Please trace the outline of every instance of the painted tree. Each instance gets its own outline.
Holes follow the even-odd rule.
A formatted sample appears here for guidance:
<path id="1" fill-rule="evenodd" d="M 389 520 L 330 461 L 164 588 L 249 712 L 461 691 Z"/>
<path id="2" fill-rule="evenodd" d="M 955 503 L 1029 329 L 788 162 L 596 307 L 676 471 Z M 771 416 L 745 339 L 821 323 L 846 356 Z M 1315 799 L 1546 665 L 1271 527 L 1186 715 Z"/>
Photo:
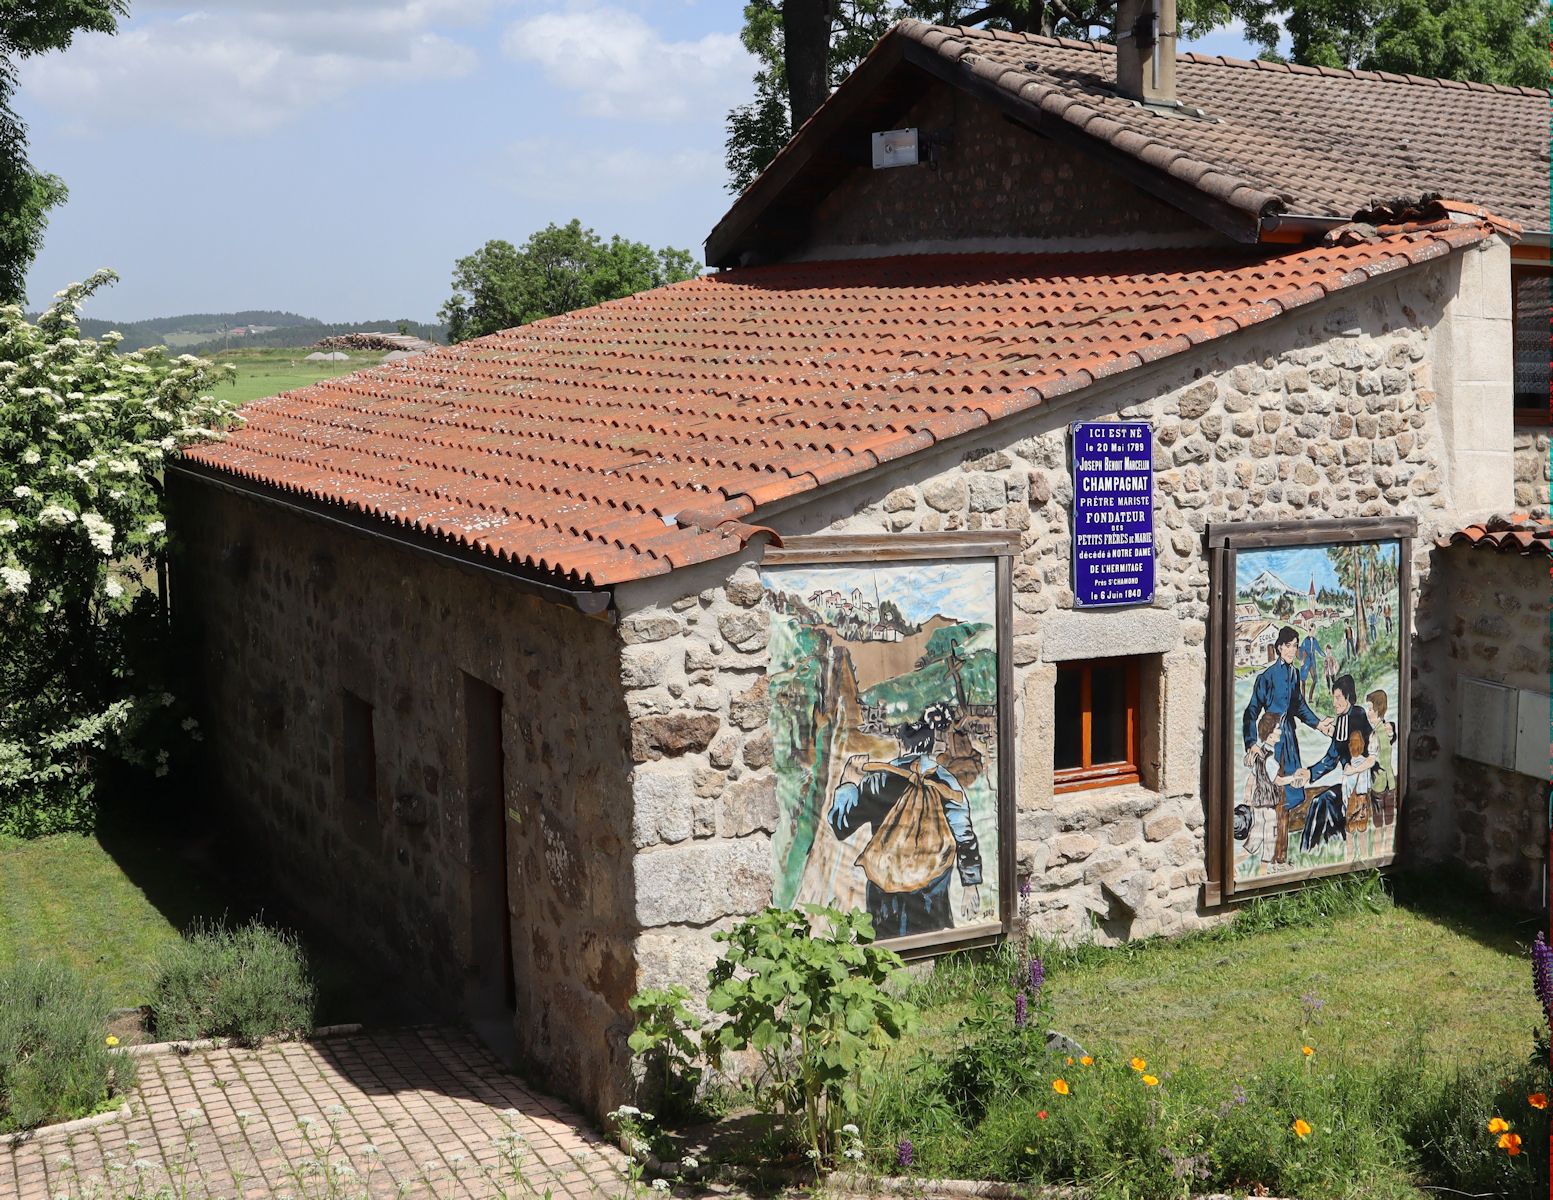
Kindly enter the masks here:
<path id="1" fill-rule="evenodd" d="M 1380 590 L 1380 550 L 1374 543 L 1362 543 L 1353 545 L 1328 548 L 1327 553 L 1339 581 L 1352 596 L 1356 653 L 1362 655 L 1368 650 L 1370 644 L 1367 621 L 1370 607 Z"/>
<path id="2" fill-rule="evenodd" d="M 68 194 L 63 182 L 56 176 L 37 170 L 28 159 L 26 127 L 12 109 L 19 62 L 34 56 L 67 48 L 78 32 L 115 33 L 118 19 L 127 13 L 126 0 L 7 0 L 0 4 L 0 303 L 22 303 L 25 297 L 25 275 L 40 248 L 49 210 L 64 202 Z"/>

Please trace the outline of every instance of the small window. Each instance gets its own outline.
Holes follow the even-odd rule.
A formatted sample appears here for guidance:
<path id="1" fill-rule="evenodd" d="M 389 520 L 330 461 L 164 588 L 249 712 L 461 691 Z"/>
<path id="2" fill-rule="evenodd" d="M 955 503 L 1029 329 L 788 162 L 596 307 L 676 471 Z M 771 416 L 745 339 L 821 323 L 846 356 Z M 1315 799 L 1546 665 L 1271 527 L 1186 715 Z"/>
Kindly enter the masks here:
<path id="1" fill-rule="evenodd" d="M 1055 790 L 1060 792 L 1140 782 L 1140 660 L 1134 657 L 1059 663 L 1055 708 Z"/>
<path id="2" fill-rule="evenodd" d="M 341 793 L 348 811 L 359 818 L 369 818 L 375 821 L 377 808 L 377 778 L 372 704 L 348 690 L 342 690 L 342 716 Z"/>
<path id="3" fill-rule="evenodd" d="M 1515 421 L 1519 424 L 1545 424 L 1549 422 L 1550 390 L 1550 329 L 1553 325 L 1553 271 L 1546 266 L 1512 266 L 1514 359 Z"/>

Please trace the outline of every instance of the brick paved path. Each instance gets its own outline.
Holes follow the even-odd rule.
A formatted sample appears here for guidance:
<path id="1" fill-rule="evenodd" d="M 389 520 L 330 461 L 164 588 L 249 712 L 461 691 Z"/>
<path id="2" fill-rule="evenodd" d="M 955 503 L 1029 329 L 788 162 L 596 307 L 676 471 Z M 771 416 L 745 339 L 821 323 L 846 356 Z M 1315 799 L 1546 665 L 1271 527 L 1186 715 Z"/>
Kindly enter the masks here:
<path id="1" fill-rule="evenodd" d="M 130 1117 L 67 1133 L 42 1131 L 32 1139 L 0 1151 L 0 1200 L 50 1200 L 61 1195 L 84 1200 L 154 1195 L 162 1188 L 188 1200 L 330 1197 L 335 1200 L 375 1197 L 473 1198 L 533 1196 L 610 1197 L 625 1192 L 622 1156 L 593 1133 L 576 1112 L 509 1075 L 468 1035 L 458 1030 L 414 1029 L 268 1046 L 257 1050 L 228 1049 L 142 1056 Z"/>

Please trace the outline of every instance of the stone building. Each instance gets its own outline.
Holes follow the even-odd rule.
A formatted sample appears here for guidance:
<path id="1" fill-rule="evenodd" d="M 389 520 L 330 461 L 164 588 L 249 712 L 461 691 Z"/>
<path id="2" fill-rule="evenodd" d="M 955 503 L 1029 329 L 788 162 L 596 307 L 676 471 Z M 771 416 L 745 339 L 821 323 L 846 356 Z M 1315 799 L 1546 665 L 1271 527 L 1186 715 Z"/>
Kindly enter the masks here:
<path id="1" fill-rule="evenodd" d="M 246 426 L 185 455 L 169 475 L 181 545 L 178 612 L 200 653 L 214 781 L 222 802 L 277 879 L 322 920 L 362 937 L 554 1086 L 598 1109 L 628 1086 L 628 997 L 641 986 L 696 980 L 715 953 L 711 934 L 774 900 L 862 894 L 866 837 L 845 831 L 869 799 L 900 788 L 955 844 L 938 864 L 954 897 L 899 943 L 914 952 L 989 940 L 1019 923 L 1101 941 L 1175 932 L 1220 918 L 1254 836 L 1268 863 L 1313 843 L 1298 879 L 1364 862 L 1514 854 L 1463 813 L 1449 707 L 1463 647 L 1435 541 L 1510 508 L 1547 506 L 1547 475 L 1518 426 L 1515 340 L 1525 246 L 1545 255 L 1546 97 L 1539 93 L 1181 56 L 1178 99 L 1155 93 L 1108 46 L 908 24 L 894 30 L 736 203 L 707 241 L 714 274 L 249 404 Z M 1074 585 L 1081 513 L 1093 489 L 1145 482 L 1150 589 L 1137 603 L 1086 608 Z M 1307 626 L 1297 667 L 1322 717 L 1295 731 L 1293 760 L 1237 740 L 1256 671 L 1269 672 L 1267 638 L 1233 664 L 1238 622 Z M 1143 459 L 1080 483 L 1079 428 L 1149 439 Z M 1339 667 L 1391 658 L 1390 698 L 1337 700 L 1322 657 L 1345 638 Z M 1269 535 L 1304 575 L 1239 581 L 1223 564 L 1261 554 L 1238 533 L 1281 522 Z M 1297 744 L 1330 741 L 1346 781 L 1387 744 L 1395 763 L 1318 793 Z M 1244 809 L 1237 763 L 1288 771 L 1274 811 Z M 879 884 L 920 864 L 869 867 L 867 903 L 937 905 L 928 888 Z M 1347 858 L 1321 859 L 1321 806 L 1336 812 Z M 911 165 L 875 169 L 880 133 Z M 873 564 L 839 586 L 813 582 L 842 564 Z M 793 874 L 793 846 L 827 856 Z"/>
<path id="2" fill-rule="evenodd" d="M 1553 522 L 1516 513 L 1505 519 L 1472 524 L 1441 540 L 1440 560 L 1444 586 L 1451 599 L 1446 643 L 1455 685 L 1442 688 L 1439 703 L 1455 706 L 1446 732 L 1454 732 L 1450 853 L 1455 862 L 1482 874 L 1496 898 L 1529 912 L 1546 912 L 1548 843 L 1547 808 L 1550 773 L 1549 730 L 1553 721 L 1548 690 L 1551 660 L 1549 612 Z"/>

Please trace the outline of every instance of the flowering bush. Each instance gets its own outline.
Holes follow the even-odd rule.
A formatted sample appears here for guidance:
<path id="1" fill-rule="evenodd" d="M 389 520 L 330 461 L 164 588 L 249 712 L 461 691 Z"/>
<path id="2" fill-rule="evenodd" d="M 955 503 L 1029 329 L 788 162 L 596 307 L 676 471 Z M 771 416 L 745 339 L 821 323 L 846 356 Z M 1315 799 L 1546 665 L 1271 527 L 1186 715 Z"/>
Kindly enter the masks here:
<path id="1" fill-rule="evenodd" d="M 162 479 L 163 459 L 182 445 L 217 435 L 230 419 L 230 405 L 208 394 L 218 375 L 211 363 L 186 355 L 171 359 L 159 349 L 118 354 L 116 333 L 95 341 L 78 336 L 77 311 L 86 298 L 117 277 L 104 270 L 60 293 L 52 307 L 31 325 L 17 306 L 0 306 L 0 831 L 30 836 L 90 824 L 97 786 L 109 762 L 122 761 L 165 775 L 174 743 L 194 726 L 177 706 L 165 671 L 166 607 L 162 577 L 166 534 Z"/>

